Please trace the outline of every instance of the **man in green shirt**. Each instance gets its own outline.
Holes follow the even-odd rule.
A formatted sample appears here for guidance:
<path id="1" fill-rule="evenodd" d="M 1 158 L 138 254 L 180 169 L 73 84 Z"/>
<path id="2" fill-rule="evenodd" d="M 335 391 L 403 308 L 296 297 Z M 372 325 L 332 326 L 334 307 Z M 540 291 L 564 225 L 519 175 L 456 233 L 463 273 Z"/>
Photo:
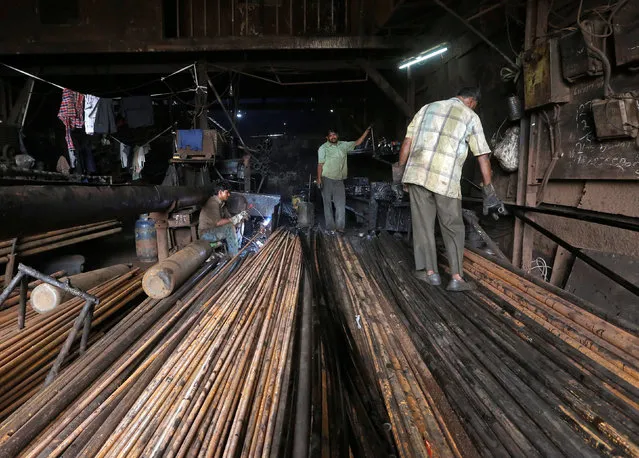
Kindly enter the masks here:
<path id="1" fill-rule="evenodd" d="M 334 130 L 329 130 L 326 143 L 322 144 L 318 150 L 317 184 L 322 190 L 326 230 L 344 232 L 345 224 L 345 195 L 344 180 L 347 176 L 347 154 L 358 146 L 362 144 L 370 131 L 369 126 L 357 141 L 339 141 L 338 133 Z M 335 204 L 335 217 L 334 219 L 332 205 Z"/>

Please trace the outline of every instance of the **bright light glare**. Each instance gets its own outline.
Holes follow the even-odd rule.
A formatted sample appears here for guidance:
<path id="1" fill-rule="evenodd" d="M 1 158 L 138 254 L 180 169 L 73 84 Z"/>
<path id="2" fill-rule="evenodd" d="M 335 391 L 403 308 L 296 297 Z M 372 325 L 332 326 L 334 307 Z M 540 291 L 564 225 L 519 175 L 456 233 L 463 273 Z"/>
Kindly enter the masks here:
<path id="1" fill-rule="evenodd" d="M 443 47 L 428 53 L 417 56 L 412 58 L 399 66 L 399 69 L 404 69 L 409 67 L 413 65 L 431 58 L 444 53 L 449 49 L 447 47 Z"/>
<path id="2" fill-rule="evenodd" d="M 236 117 L 238 118 L 242 118 L 243 116 L 244 115 L 240 112 L 237 112 Z"/>
<path id="3" fill-rule="evenodd" d="M 263 222 L 260 224 L 265 227 L 269 225 L 271 221 L 271 217 L 267 217 L 269 218 L 265 218 Z"/>

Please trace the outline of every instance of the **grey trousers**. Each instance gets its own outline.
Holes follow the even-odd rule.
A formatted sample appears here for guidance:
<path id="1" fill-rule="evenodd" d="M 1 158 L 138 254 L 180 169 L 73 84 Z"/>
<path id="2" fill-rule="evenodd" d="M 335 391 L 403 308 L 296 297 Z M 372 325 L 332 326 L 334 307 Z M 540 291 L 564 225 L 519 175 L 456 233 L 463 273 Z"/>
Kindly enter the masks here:
<path id="1" fill-rule="evenodd" d="M 413 237 L 414 254 L 416 270 L 430 270 L 438 272 L 435 236 L 435 219 L 438 218 L 449 261 L 449 265 L 452 274 L 462 274 L 465 233 L 465 228 L 462 216 L 460 199 L 451 198 L 434 193 L 421 186 L 408 184 L 410 196 Z"/>
<path id="2" fill-rule="evenodd" d="M 345 227 L 345 189 L 343 180 L 335 180 L 323 177 L 322 178 L 322 191 L 326 230 L 334 230 L 343 231 Z M 335 218 L 333 218 L 333 202 L 335 206 Z"/>

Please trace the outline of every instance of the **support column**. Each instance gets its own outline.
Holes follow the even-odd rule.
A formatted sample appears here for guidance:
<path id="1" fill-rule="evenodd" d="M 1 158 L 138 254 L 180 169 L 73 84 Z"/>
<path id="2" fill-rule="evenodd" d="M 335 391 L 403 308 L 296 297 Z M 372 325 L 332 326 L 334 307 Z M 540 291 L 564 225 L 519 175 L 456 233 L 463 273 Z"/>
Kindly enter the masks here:
<path id="1" fill-rule="evenodd" d="M 208 96 L 207 87 L 207 64 L 205 60 L 199 60 L 196 64 L 197 81 L 198 85 L 195 98 L 196 102 L 196 107 L 198 111 L 198 123 L 197 128 L 202 129 L 208 129 L 208 104 L 207 100 Z"/>

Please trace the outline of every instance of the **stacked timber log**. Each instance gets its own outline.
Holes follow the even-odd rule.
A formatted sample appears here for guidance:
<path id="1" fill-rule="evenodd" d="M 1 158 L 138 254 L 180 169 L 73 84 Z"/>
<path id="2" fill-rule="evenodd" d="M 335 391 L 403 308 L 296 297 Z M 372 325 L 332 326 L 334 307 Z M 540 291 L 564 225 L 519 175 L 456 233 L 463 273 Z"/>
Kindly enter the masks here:
<path id="1" fill-rule="evenodd" d="M 19 238 L 0 241 L 0 264 L 9 262 L 9 255 L 14 254 L 20 257 L 35 255 L 59 248 L 91 240 L 121 232 L 122 230 L 120 222 L 116 220 L 111 220 L 102 222 L 67 228 Z"/>
<path id="2" fill-rule="evenodd" d="M 2 312 L 2 328 L 0 328 L 0 418 L 6 417 L 41 388 L 45 379 L 64 343 L 75 320 L 84 304 L 82 298 L 72 298 L 48 314 L 39 314 L 28 307 L 24 329 L 18 329 L 17 305 Z M 87 291 L 101 300 L 95 308 L 91 325 L 91 338 L 94 342 L 100 335 L 102 329 L 111 325 L 115 319 L 121 319 L 143 294 L 141 283 L 142 276 L 138 268 L 109 280 Z M 73 348 L 71 358 L 78 350 Z M 35 281 L 32 286 L 37 286 Z"/>
<path id="3" fill-rule="evenodd" d="M 165 299 L 148 299 L 94 345 L 51 384 L 37 394 L 0 426 L 0 455 L 5 456 L 239 456 L 278 456 L 290 440 L 293 368 L 293 351 L 302 268 L 302 252 L 299 238 L 279 230 L 259 252 L 252 257 L 236 258 L 214 272 L 206 265 L 174 293 Z"/>
<path id="4" fill-rule="evenodd" d="M 473 292 L 448 294 L 442 287 L 433 287 L 412 277 L 412 254 L 401 242 L 386 234 L 371 239 L 329 240 L 340 248 L 331 252 L 334 268 L 326 272 L 336 286 L 343 283 L 337 302 L 361 352 L 370 355 L 369 372 L 377 375 L 391 421 L 396 446 L 401 456 L 425 456 L 406 448 L 414 435 L 404 425 L 416 425 L 420 437 L 429 442 L 434 455 L 443 456 L 450 453 L 450 446 L 439 439 L 436 428 L 422 427 L 422 421 L 410 407 L 419 394 L 412 376 L 419 382 L 420 365 L 425 364 L 432 373 L 431 385 L 424 389 L 431 395 L 441 390 L 470 438 L 477 453 L 486 456 L 639 456 L 639 345 L 639 337 L 618 327 L 509 270 L 470 252 L 466 252 L 465 271 L 478 283 L 479 289 Z M 407 331 L 417 351 L 417 357 L 404 340 Z M 450 418 L 445 414 L 436 418 L 448 425 Z M 398 355 L 397 359 L 384 360 L 384 354 Z M 320 251 L 320 258 L 330 256 Z"/>

